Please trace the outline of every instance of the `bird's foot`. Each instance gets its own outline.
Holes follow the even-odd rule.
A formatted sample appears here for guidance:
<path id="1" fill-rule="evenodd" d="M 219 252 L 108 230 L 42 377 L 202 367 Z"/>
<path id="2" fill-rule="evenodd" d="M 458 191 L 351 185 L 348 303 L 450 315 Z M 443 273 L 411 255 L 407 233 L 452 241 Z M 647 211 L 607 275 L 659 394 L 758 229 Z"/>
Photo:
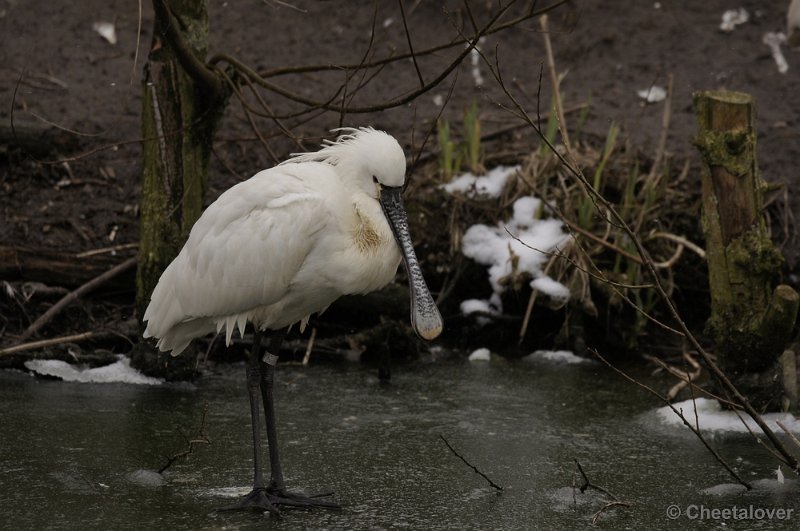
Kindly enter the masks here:
<path id="1" fill-rule="evenodd" d="M 280 514 L 278 506 L 283 506 L 299 508 L 309 508 L 320 507 L 336 509 L 341 507 L 334 502 L 323 499 L 332 495 L 331 492 L 307 495 L 288 491 L 271 486 L 266 488 L 262 487 L 256 488 L 235 503 L 220 507 L 218 511 L 252 510 Z"/>

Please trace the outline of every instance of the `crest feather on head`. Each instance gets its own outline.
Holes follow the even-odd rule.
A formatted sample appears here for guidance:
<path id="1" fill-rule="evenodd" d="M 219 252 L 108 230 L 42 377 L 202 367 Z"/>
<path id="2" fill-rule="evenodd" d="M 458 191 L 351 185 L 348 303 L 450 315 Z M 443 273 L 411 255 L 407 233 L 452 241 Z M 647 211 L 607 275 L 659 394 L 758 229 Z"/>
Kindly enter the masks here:
<path id="1" fill-rule="evenodd" d="M 334 128 L 330 131 L 340 133 L 335 140 L 323 139 L 320 150 L 314 152 L 298 153 L 291 153 L 290 158 L 281 163 L 281 165 L 285 164 L 309 162 L 324 162 L 335 166 L 339 163 L 343 155 L 354 145 L 361 142 L 369 135 L 389 135 L 383 131 L 377 130 L 372 127 L 361 127 L 357 128 L 349 127 Z"/>

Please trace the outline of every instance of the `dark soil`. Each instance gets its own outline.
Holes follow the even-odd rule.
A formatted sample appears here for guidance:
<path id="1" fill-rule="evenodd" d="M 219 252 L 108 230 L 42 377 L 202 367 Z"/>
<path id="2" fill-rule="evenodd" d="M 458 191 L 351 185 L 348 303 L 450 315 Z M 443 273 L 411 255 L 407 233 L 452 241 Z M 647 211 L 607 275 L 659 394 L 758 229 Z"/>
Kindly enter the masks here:
<path id="1" fill-rule="evenodd" d="M 0 129 L 5 136 L 0 145 L 0 246 L 73 254 L 136 242 L 141 166 L 140 134 L 141 73 L 152 38 L 152 5 L 143 1 L 141 21 L 136 2 L 89 0 L 73 3 L 0 0 Z M 785 50 L 790 71 L 781 75 L 762 39 L 764 32 L 785 30 L 785 2 L 740 1 L 752 19 L 729 34 L 718 29 L 723 11 L 732 5 L 724 0 L 697 2 L 629 2 L 618 0 L 583 0 L 568 3 L 551 14 L 552 39 L 558 70 L 567 73 L 562 85 L 565 106 L 590 105 L 581 138 L 601 147 L 610 122 L 621 123 L 629 150 L 652 158 L 661 128 L 663 103 L 645 105 L 635 92 L 654 84 L 666 87 L 669 74 L 675 80 L 667 153 L 677 167 L 690 160 L 690 180 L 699 195 L 698 156 L 690 141 L 696 129 L 690 94 L 701 89 L 734 89 L 754 94 L 758 104 L 759 162 L 765 179 L 778 189 L 774 220 L 800 212 L 800 196 L 792 192 L 800 183 L 800 108 L 797 97 L 800 80 L 800 53 Z M 296 0 L 287 1 L 211 2 L 209 56 L 226 52 L 259 69 L 310 64 L 360 63 L 369 46 L 373 16 L 376 22 L 372 58 L 407 52 L 408 44 L 398 3 L 365 1 L 343 2 Z M 440 110 L 435 101 L 454 89 L 443 115 L 456 125 L 472 99 L 479 102 L 483 132 L 491 133 L 520 123 L 502 107 L 510 102 L 482 64 L 483 87 L 475 87 L 469 57 L 453 75 L 412 102 L 390 110 L 359 115 L 326 112 L 305 123 L 287 118 L 286 122 L 311 150 L 327 130 L 341 125 L 373 125 L 397 136 L 415 159 Z M 538 21 L 534 19 L 486 38 L 481 47 L 493 61 L 496 56 L 506 84 L 533 115 L 549 106 L 548 82 L 539 83 L 544 55 Z M 230 103 L 215 142 L 208 202 L 236 182 L 275 162 L 253 133 L 238 103 Z M 103 298 L 72 307 L 41 332 L 42 337 L 109 327 L 135 337 L 131 276 L 105 289 Z M 461 1 L 404 2 L 412 44 L 417 51 L 458 38 L 452 23 L 470 25 Z M 32 276 L 8 263 L 0 265 L 17 295 L 0 294 L 0 347 L 15 343 L 20 332 L 53 302 L 53 296 L 23 297 L 21 280 L 36 280 L 52 285 L 46 274 Z M 380 103 L 415 90 L 421 82 L 411 60 L 390 64 L 353 96 L 352 106 Z M 337 70 L 272 79 L 304 96 L 324 100 L 333 95 L 346 76 Z M 519 131 L 487 145 L 488 161 L 520 158 L 538 145 L 533 133 Z M 76 134 L 50 128 L 55 137 L 20 148 L 8 137 L 13 115 L 14 128 L 58 126 Z M 420 76 L 428 83 L 464 48 L 459 46 L 419 59 Z M 797 284 L 798 254 L 794 226 L 776 233 L 787 259 L 787 278 Z M 298 146 L 278 135 L 274 123 L 258 122 L 276 158 L 281 159 Z M 112 46 L 91 29 L 95 21 L 114 21 L 120 42 Z M 487 20 L 500 3 L 484 0 L 471 2 L 478 25 Z M 270 103 L 280 113 L 300 108 L 276 96 Z M 135 251 L 123 246 L 112 255 L 120 262 Z M 577 115 L 567 117 L 570 130 L 576 128 Z M 423 154 L 435 148 L 435 138 L 424 145 Z M 422 260 L 436 249 L 421 249 Z M 698 218 L 698 211 L 686 211 L 686 217 Z M 137 56 L 137 27 L 142 24 Z M 505 19 L 522 12 L 515 7 Z M 685 235 L 699 241 L 700 234 Z"/>

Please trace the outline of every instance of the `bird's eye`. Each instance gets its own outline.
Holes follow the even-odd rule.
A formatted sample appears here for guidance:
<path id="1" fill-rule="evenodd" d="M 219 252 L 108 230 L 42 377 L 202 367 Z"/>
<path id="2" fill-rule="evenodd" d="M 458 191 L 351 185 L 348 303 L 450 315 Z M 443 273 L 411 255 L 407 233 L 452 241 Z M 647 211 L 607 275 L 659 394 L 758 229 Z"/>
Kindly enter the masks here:
<path id="1" fill-rule="evenodd" d="M 373 175 L 372 179 L 375 184 L 378 184 L 378 180 L 376 176 Z"/>

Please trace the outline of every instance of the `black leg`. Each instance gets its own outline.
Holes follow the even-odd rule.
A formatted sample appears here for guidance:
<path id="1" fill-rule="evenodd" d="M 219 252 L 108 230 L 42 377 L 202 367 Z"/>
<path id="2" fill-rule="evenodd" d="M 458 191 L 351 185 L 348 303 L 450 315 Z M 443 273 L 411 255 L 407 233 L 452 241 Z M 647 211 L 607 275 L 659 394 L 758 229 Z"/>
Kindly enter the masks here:
<path id="1" fill-rule="evenodd" d="M 254 470 L 254 486 L 252 491 L 246 496 L 237 502 L 219 509 L 221 511 L 250 509 L 263 511 L 278 512 L 274 504 L 270 501 L 263 475 L 261 457 L 261 430 L 259 404 L 259 390 L 261 386 L 261 372 L 259 364 L 261 332 L 255 329 L 253 340 L 253 346 L 248 355 L 248 361 L 246 371 L 251 420 Z"/>
<path id="2" fill-rule="evenodd" d="M 259 361 L 260 379 L 260 387 L 265 417 L 271 472 L 270 489 L 279 492 L 285 491 L 285 486 L 282 469 L 280 464 L 274 403 L 274 374 L 280 351 L 281 345 L 286 333 L 285 331 L 277 331 L 272 333 L 269 349 Z"/>
<path id="3" fill-rule="evenodd" d="M 268 351 L 261 356 L 261 339 L 262 333 L 255 329 L 253 340 L 253 347 L 248 356 L 247 373 L 247 385 L 251 416 L 254 463 L 254 486 L 252 491 L 236 503 L 221 508 L 220 511 L 250 509 L 278 513 L 277 505 L 283 505 L 299 507 L 318 507 L 339 508 L 338 504 L 320 499 L 331 494 L 306 495 L 290 492 L 286 490 L 278 453 L 277 432 L 274 408 L 274 373 L 285 331 L 273 332 Z M 261 458 L 261 430 L 258 394 L 260 393 L 265 415 L 270 460 L 271 478 L 268 486 L 264 481 Z"/>
<path id="4" fill-rule="evenodd" d="M 298 507 L 318 507 L 339 508 L 338 504 L 320 499 L 331 495 L 331 493 L 308 495 L 287 491 L 279 457 L 274 401 L 274 374 L 280 352 L 280 348 L 287 331 L 286 330 L 272 332 L 269 348 L 264 354 L 260 361 L 261 381 L 261 393 L 265 416 L 270 459 L 271 479 L 267 490 L 270 495 L 272 503 Z"/>

